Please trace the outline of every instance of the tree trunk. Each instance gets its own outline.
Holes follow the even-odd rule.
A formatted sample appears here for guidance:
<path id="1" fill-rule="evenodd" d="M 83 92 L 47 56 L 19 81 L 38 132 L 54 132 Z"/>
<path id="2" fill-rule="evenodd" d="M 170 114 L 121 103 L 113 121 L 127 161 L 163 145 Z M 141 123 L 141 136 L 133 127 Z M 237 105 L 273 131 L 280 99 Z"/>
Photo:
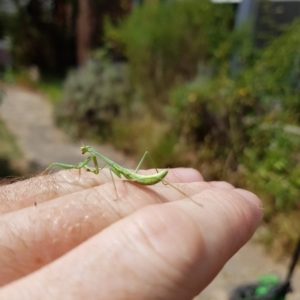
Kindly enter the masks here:
<path id="1" fill-rule="evenodd" d="M 83 65 L 88 57 L 89 52 L 91 48 L 92 24 L 92 18 L 91 5 L 90 0 L 78 0 L 79 6 L 79 12 L 77 22 L 77 62 L 79 66 Z"/>

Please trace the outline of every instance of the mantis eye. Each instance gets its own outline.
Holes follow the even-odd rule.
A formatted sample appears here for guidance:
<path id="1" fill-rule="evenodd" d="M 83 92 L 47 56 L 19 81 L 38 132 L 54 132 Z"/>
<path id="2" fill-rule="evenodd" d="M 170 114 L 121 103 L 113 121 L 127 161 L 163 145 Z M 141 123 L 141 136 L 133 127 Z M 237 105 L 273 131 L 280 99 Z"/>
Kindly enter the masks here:
<path id="1" fill-rule="evenodd" d="M 87 146 L 82 146 L 81 149 L 82 154 L 84 154 L 89 151 L 89 148 L 91 147 Z"/>

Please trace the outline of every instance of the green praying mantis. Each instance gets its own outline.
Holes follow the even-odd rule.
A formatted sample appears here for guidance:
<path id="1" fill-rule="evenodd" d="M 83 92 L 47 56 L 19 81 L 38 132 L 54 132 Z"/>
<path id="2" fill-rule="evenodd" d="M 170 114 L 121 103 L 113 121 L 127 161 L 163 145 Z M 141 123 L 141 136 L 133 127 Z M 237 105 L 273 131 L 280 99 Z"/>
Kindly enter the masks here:
<path id="1" fill-rule="evenodd" d="M 134 172 L 121 166 L 113 161 L 109 159 L 100 153 L 95 151 L 92 147 L 88 146 L 84 146 L 80 147 L 82 154 L 89 153 L 89 155 L 84 161 L 79 163 L 78 165 L 74 165 L 55 162 L 48 166 L 45 171 L 53 167 L 53 166 L 57 166 L 63 169 L 79 169 L 79 175 L 82 168 L 94 173 L 97 174 L 107 165 L 109 165 L 109 167 L 114 187 L 117 196 L 116 200 L 119 198 L 116 187 L 113 177 L 112 173 L 116 174 L 120 179 L 122 175 L 128 180 L 136 183 L 142 185 L 153 185 L 159 182 L 170 185 L 171 186 L 186 197 L 190 198 L 189 196 L 170 183 L 164 180 L 164 179 L 168 173 L 168 170 L 164 170 L 159 172 L 155 167 L 157 173 L 150 175 L 142 175 L 137 173 L 146 156 L 149 156 L 153 164 L 154 164 L 152 159 L 148 151 L 145 152 L 142 158 Z M 97 158 L 99 158 L 105 162 L 104 166 L 100 168 L 98 164 Z M 89 167 L 88 163 L 93 160 L 94 167 Z"/>

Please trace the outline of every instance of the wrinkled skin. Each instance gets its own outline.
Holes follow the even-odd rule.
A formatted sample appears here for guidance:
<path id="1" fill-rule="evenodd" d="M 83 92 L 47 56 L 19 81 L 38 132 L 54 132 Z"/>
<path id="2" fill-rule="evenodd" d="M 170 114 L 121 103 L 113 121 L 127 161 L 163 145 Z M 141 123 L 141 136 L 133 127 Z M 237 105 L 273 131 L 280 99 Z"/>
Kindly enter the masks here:
<path id="1" fill-rule="evenodd" d="M 225 182 L 205 182 L 199 173 L 192 169 L 171 169 L 165 179 L 191 197 L 186 198 L 172 187 L 161 183 L 150 187 L 115 179 L 119 199 L 115 201 L 115 191 L 108 170 L 103 170 L 98 175 L 83 171 L 80 178 L 76 170 L 61 171 L 52 175 L 37 177 L 0 187 L 0 284 L 0 299 L 139 299 L 171 299 L 191 299 L 198 294 L 208 285 L 231 257 L 249 240 L 260 223 L 263 213 L 261 202 L 255 195 L 245 190 L 237 189 Z M 141 172 L 143 174 L 151 174 L 154 170 Z"/>

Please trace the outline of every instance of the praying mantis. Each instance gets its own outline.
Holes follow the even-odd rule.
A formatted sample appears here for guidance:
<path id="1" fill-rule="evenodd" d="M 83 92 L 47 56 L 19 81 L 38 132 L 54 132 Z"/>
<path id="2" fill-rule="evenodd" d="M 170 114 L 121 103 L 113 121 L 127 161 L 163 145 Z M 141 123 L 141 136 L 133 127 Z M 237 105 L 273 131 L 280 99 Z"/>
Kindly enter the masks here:
<path id="1" fill-rule="evenodd" d="M 84 161 L 79 163 L 78 165 L 74 165 L 55 162 L 51 164 L 47 167 L 45 171 L 53 167 L 53 166 L 57 166 L 63 169 L 79 169 L 79 175 L 82 168 L 87 170 L 96 174 L 99 174 L 99 171 L 103 169 L 108 164 L 111 175 L 115 191 L 117 196 L 116 200 L 119 198 L 116 187 L 113 177 L 112 173 L 116 174 L 120 179 L 122 175 L 128 180 L 136 183 L 142 185 L 153 185 L 159 182 L 170 185 L 171 186 L 186 197 L 190 198 L 190 197 L 170 183 L 164 180 L 164 179 L 168 173 L 168 170 L 164 170 L 159 172 L 155 167 L 157 173 L 150 175 L 142 175 L 137 173 L 142 163 L 147 155 L 148 155 L 154 164 L 152 159 L 148 151 L 145 152 L 142 158 L 134 172 L 121 166 L 113 161 L 109 159 L 100 153 L 95 151 L 92 147 L 88 146 L 84 146 L 80 147 L 82 155 L 83 154 L 89 153 L 89 155 Z M 99 169 L 97 158 L 99 158 L 105 162 L 104 166 Z M 93 160 L 94 167 L 89 167 L 88 163 Z"/>

